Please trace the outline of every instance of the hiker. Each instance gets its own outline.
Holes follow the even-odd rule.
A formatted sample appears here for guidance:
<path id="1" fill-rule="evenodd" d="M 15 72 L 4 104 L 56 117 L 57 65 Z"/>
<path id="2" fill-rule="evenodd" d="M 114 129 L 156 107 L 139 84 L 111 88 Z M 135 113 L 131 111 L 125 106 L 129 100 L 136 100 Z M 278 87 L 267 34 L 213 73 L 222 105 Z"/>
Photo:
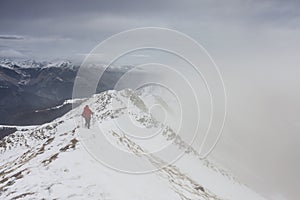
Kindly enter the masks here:
<path id="1" fill-rule="evenodd" d="M 82 114 L 82 116 L 85 120 L 85 127 L 89 129 L 90 127 L 90 125 L 91 117 L 93 113 L 87 104 L 84 108 L 84 110 Z"/>

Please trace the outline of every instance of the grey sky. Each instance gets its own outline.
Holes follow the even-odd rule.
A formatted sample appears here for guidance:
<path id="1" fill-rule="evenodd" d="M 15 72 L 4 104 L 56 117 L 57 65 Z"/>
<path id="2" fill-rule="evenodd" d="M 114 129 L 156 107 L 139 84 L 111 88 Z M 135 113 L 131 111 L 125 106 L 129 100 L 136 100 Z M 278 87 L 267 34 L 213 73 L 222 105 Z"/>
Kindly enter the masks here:
<path id="1" fill-rule="evenodd" d="M 277 200 L 299 198 L 297 186 L 299 186 L 300 150 L 299 124 L 300 102 L 299 86 L 300 62 L 299 56 L 300 48 L 300 0 L 231 0 L 227 1 L 207 0 L 189 0 L 185 1 L 175 0 L 131 0 L 105 1 L 99 0 L 87 1 L 71 0 L 25 0 L 0 0 L 0 57 L 23 57 L 43 59 L 63 58 L 81 60 L 100 42 L 112 35 L 124 30 L 147 26 L 163 27 L 178 30 L 191 36 L 204 46 L 210 53 L 219 66 L 224 79 L 228 94 L 228 118 L 224 132 L 224 136 L 216 150 L 215 157 L 224 163 L 244 181 L 260 192 L 271 194 Z"/>
<path id="2" fill-rule="evenodd" d="M 197 1 L 193 0 L 183 1 L 161 1 L 157 0 L 153 1 L 140 1 L 136 0 L 130 1 L 100 1 L 96 0 L 90 1 L 40 1 L 36 0 L 18 1 L 14 0 L 10 1 L 1 0 L 0 7 L 0 25 L 2 28 L 0 34 L 6 36 L 6 38 L 0 37 L 2 44 L 9 46 L 9 48 L 29 56 L 46 57 L 60 57 L 77 58 L 79 53 L 87 53 L 98 43 L 111 35 L 127 29 L 145 26 L 158 26 L 177 29 L 186 33 L 206 44 L 208 47 L 214 46 L 215 41 L 222 44 L 229 39 L 238 41 L 251 37 L 252 40 L 261 39 L 256 35 L 264 31 L 269 31 L 275 29 L 290 31 L 295 31 L 298 27 L 300 15 L 298 11 L 299 5 L 299 1 L 241 1 L 234 0 L 228 1 Z M 9 35 L 21 37 L 25 38 L 21 41 L 17 41 L 9 39 Z M 25 47 L 28 51 L 22 52 Z"/>

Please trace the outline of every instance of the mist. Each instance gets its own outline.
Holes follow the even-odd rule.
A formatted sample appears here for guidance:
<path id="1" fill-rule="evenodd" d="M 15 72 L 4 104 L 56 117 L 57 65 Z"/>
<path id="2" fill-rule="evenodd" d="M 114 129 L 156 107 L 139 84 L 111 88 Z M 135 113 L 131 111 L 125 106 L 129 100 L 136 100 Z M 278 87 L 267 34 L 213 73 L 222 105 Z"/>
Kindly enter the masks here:
<path id="1" fill-rule="evenodd" d="M 244 183 L 268 198 L 276 200 L 299 199 L 298 191 L 300 172 L 300 137 L 299 133 L 300 93 L 300 61 L 299 57 L 300 47 L 300 3 L 295 0 L 282 1 L 278 0 L 249 1 L 235 0 L 223 1 L 157 1 L 85 1 L 27 1 L 1 0 L 0 5 L 0 57 L 29 58 L 44 60 L 55 59 L 69 59 L 81 64 L 89 55 L 93 48 L 111 36 L 125 30 L 152 26 L 172 29 L 185 33 L 203 46 L 216 64 L 223 80 L 227 99 L 225 125 L 218 143 L 208 156 L 218 162 Z M 132 78 L 132 82 L 123 81 L 119 88 L 129 87 L 154 77 L 173 88 L 181 99 L 185 112 L 184 125 L 181 135 L 189 140 L 195 128 L 198 117 L 195 107 L 199 103 L 200 111 L 200 125 L 199 135 L 192 147 L 200 149 L 210 117 L 210 99 L 203 78 L 195 73 L 190 65 L 173 56 L 168 56 L 163 53 L 154 54 L 150 52 L 135 52 L 116 62 L 116 66 L 129 65 L 136 66 L 137 70 L 127 76 L 124 80 Z M 207 139 L 207 146 L 203 147 L 202 152 L 207 152 L 217 137 L 223 117 L 223 107 L 217 106 L 219 113 L 215 115 L 217 124 L 212 124 L 211 129 L 216 131 Z M 180 71 L 196 90 L 197 102 L 193 97 L 191 89 L 185 80 L 175 76 L 170 76 L 169 68 Z M 220 87 L 214 88 L 214 84 L 208 84 L 220 94 Z M 172 124 L 176 128 L 178 120 L 176 116 Z M 111 55 L 102 55 L 101 62 Z M 172 114 L 180 117 L 180 112 Z M 148 63 L 158 63 L 161 65 L 152 65 Z M 93 77 L 96 82 L 100 77 Z M 215 77 L 207 75 L 207 79 Z M 203 65 L 203 71 L 208 66 Z M 188 52 L 193 56 L 195 52 Z M 95 92 L 93 88 L 88 92 Z M 182 47 L 186 44 L 180 43 Z M 125 41 L 131 43 L 135 41 Z"/>

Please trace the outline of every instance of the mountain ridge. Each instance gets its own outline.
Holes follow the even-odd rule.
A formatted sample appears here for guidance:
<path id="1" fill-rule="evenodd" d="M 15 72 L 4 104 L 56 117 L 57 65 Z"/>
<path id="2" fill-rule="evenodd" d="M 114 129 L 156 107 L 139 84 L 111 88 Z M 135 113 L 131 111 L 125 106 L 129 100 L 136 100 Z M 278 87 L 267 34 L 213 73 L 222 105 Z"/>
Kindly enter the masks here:
<path id="1" fill-rule="evenodd" d="M 141 109 L 141 103 L 142 99 L 131 90 L 109 91 L 97 94 L 63 116 L 49 123 L 23 131 L 18 131 L 2 139 L 0 143 L 1 162 L 0 173 L 1 178 L 0 185 L 0 196 L 11 199 L 19 197 L 26 199 L 52 198 L 63 199 L 85 198 L 94 199 L 133 199 L 148 198 L 154 196 L 158 199 L 202 199 L 206 200 L 227 199 L 239 199 L 241 194 L 233 194 L 229 191 L 250 193 L 249 199 L 253 197 L 259 197 L 244 186 L 238 183 L 224 172 L 213 165 L 207 160 L 200 160 L 194 155 L 195 151 L 191 147 L 182 160 L 172 164 L 167 163 L 153 154 L 143 154 L 151 147 L 144 143 L 139 143 L 134 139 L 119 131 L 116 126 L 110 126 L 114 119 L 118 119 L 128 112 L 129 107 L 131 108 L 130 113 L 134 120 L 148 129 L 162 125 Z M 83 128 L 81 123 L 80 114 L 84 105 L 89 105 L 95 113 L 95 122 L 93 126 L 101 126 L 104 130 L 103 134 L 109 137 L 111 142 L 119 147 L 139 156 L 144 156 L 151 163 L 160 169 L 155 174 L 141 175 L 126 175 L 109 169 L 96 161 L 90 154 L 85 151 L 85 144 L 96 141 L 100 133 Z M 177 137 L 179 142 L 181 138 L 173 135 L 170 127 L 165 129 L 165 133 L 159 136 L 160 140 L 166 141 L 171 138 Z M 127 186 L 133 179 L 141 186 L 140 191 L 133 187 Z M 184 141 L 173 145 L 180 150 Z M 210 183 L 210 178 L 219 180 L 220 183 Z M 217 185 L 223 182 L 231 186 L 225 185 L 220 189 Z M 146 191 L 161 191 L 156 194 L 150 194 Z M 116 186 L 120 181 L 124 190 Z M 117 106 L 112 107 L 113 102 L 117 102 Z M 145 186 L 144 179 L 149 181 Z M 188 167 L 185 163 L 192 164 Z M 100 170 L 101 174 L 95 173 Z M 113 180 L 107 179 L 110 176 Z M 131 106 L 127 106 L 128 101 Z M 206 176 L 211 177 L 206 180 Z M 163 188 L 162 192 L 159 187 Z"/>

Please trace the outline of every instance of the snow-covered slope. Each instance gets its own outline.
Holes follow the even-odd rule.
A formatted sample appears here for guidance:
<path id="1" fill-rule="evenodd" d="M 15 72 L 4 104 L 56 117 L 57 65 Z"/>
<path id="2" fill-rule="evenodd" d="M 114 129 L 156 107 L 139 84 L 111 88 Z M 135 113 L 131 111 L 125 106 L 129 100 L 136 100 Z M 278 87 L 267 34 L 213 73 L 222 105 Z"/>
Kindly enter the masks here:
<path id="1" fill-rule="evenodd" d="M 227 173 L 207 160 L 200 159 L 197 152 L 191 148 L 167 125 L 160 122 L 147 112 L 149 108 L 143 99 L 131 90 L 118 91 L 108 91 L 94 96 L 62 117 L 50 123 L 18 131 L 0 141 L 0 199 L 104 199 L 121 200 L 159 199 L 163 200 L 170 199 L 193 199 L 206 200 L 210 199 L 255 200 L 264 199 L 257 194 L 238 182 Z M 117 148 L 132 153 L 135 157 L 160 170 L 151 173 L 135 174 L 118 172 L 97 161 L 94 156 L 88 148 L 97 144 L 103 154 L 109 154 L 108 149 L 96 142 L 105 137 Z M 123 133 L 114 121 L 129 115 L 132 120 L 146 131 L 159 128 L 163 131 L 155 137 L 155 143 L 138 140 L 133 136 Z M 174 151 L 187 148 L 185 156 L 171 164 L 153 152 L 157 149 L 156 144 L 166 143 L 172 146 Z M 83 127 L 80 115 L 84 105 L 89 105 L 95 113 L 94 119 L 90 130 Z M 99 128 L 103 131 L 98 132 Z M 124 159 L 123 163 L 128 162 Z"/>

